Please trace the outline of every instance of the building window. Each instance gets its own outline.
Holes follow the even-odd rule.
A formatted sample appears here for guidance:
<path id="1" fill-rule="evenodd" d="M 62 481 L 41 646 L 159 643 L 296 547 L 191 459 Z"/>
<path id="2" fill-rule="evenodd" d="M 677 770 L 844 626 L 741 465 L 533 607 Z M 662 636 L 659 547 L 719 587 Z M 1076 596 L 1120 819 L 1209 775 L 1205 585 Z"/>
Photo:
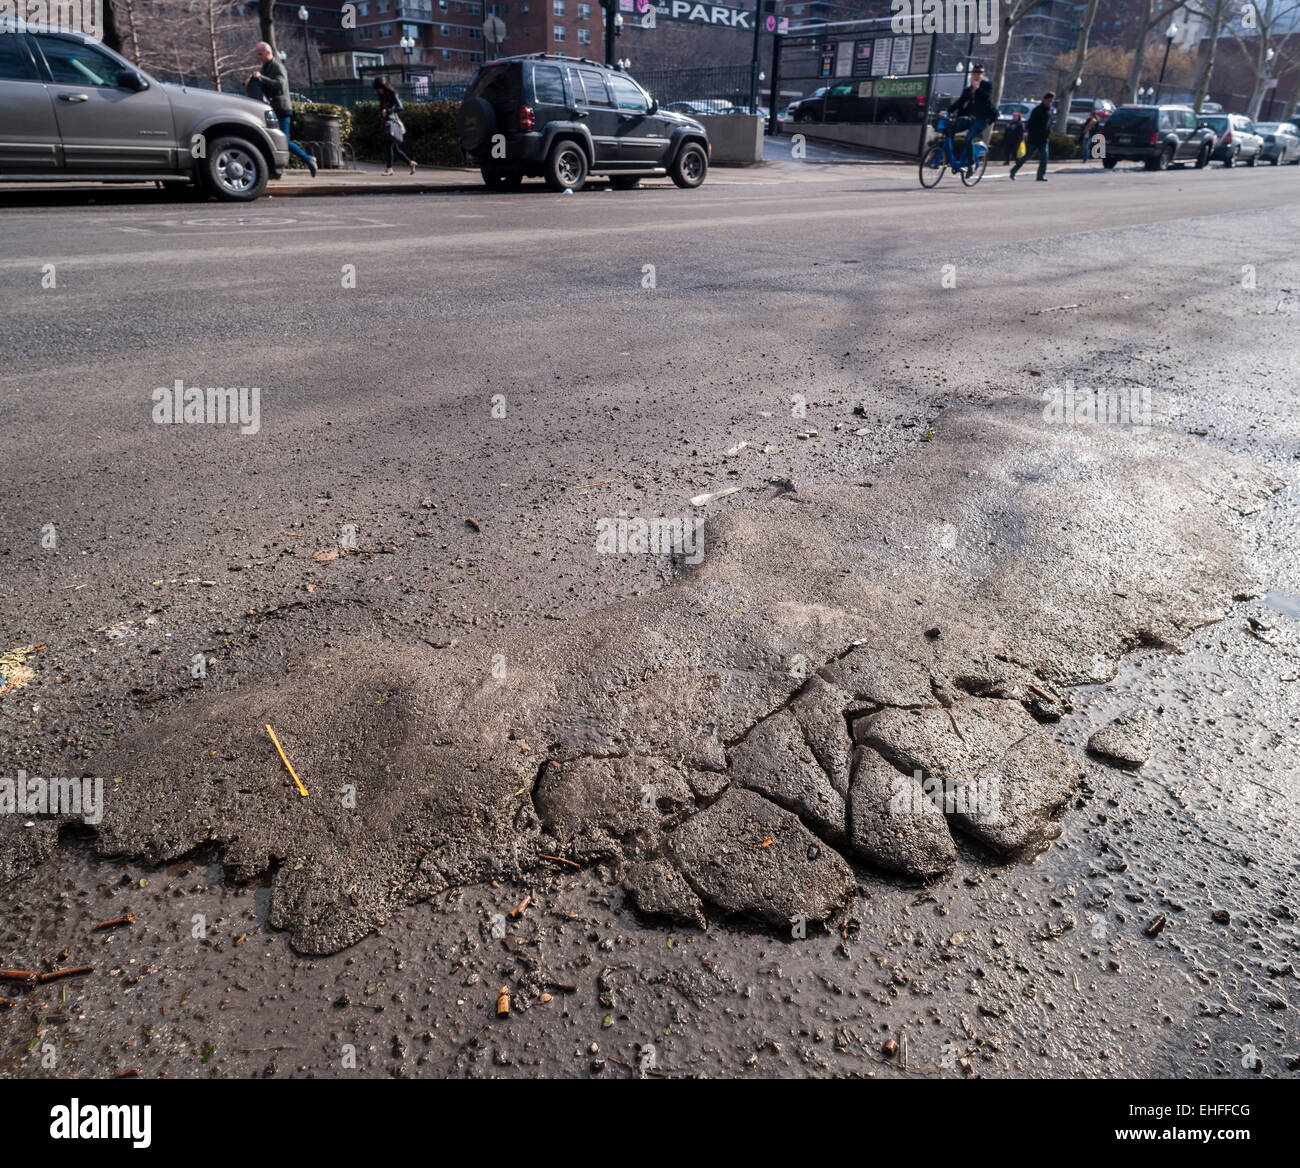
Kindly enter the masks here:
<path id="1" fill-rule="evenodd" d="M 382 23 L 378 25 L 378 36 L 382 39 L 387 39 L 392 37 L 392 27 L 391 23 Z"/>
<path id="2" fill-rule="evenodd" d="M 581 20 L 589 20 L 591 12 L 589 4 L 583 3 L 579 3 L 577 7 L 578 19 Z"/>
<path id="3" fill-rule="evenodd" d="M 377 13 L 387 13 L 389 9 L 389 0 L 377 0 L 376 9 Z"/>
<path id="4" fill-rule="evenodd" d="M 369 0 L 359 0 L 358 7 L 358 15 L 363 16 L 369 16 Z"/>
<path id="5" fill-rule="evenodd" d="M 446 37 L 450 35 L 450 26 L 445 24 L 440 26 L 440 32 L 442 36 Z"/>
<path id="6" fill-rule="evenodd" d="M 363 41 L 368 41 L 372 39 L 373 35 L 373 30 L 371 26 L 366 25 L 359 28 L 359 39 Z"/>
<path id="7" fill-rule="evenodd" d="M 564 26 L 554 26 L 553 33 L 553 37 L 556 42 L 564 42 L 566 38 L 566 31 Z"/>
<path id="8" fill-rule="evenodd" d="M 553 0 L 553 14 L 556 16 L 564 16 L 566 8 L 566 0 Z"/>
<path id="9" fill-rule="evenodd" d="M 591 34 L 589 29 L 579 28 L 577 34 L 578 43 L 581 45 L 589 45 L 591 42 Z"/>

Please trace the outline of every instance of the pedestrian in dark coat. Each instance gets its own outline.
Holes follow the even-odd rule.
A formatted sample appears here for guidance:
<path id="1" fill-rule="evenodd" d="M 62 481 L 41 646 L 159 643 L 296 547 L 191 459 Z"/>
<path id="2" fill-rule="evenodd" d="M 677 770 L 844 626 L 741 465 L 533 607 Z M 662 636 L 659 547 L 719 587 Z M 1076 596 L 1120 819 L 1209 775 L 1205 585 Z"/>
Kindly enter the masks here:
<path id="1" fill-rule="evenodd" d="M 1045 182 L 1050 149 L 1051 111 L 1055 96 L 1054 92 L 1048 91 L 1029 116 L 1026 129 L 1027 151 L 1024 157 L 1018 160 L 1011 170 L 1009 177 L 1014 180 L 1018 171 L 1024 163 L 1034 156 L 1038 156 L 1038 168 L 1037 181 Z"/>
<path id="2" fill-rule="evenodd" d="M 312 156 L 290 138 L 292 111 L 289 77 L 283 63 L 277 60 L 271 46 L 265 42 L 258 42 L 255 46 L 255 55 L 259 63 L 259 68 L 251 74 L 246 83 L 250 88 L 255 84 L 260 90 L 262 97 L 272 109 L 291 153 L 303 161 L 314 178 L 317 172 L 317 165 Z"/>
<path id="3" fill-rule="evenodd" d="M 381 123 L 388 150 L 386 175 L 392 175 L 395 158 L 399 156 L 407 163 L 411 174 L 415 173 L 417 164 L 404 150 L 401 145 L 405 135 L 405 128 L 399 116 L 403 107 L 400 97 L 392 86 L 383 78 L 375 78 L 373 85 L 379 99 Z"/>

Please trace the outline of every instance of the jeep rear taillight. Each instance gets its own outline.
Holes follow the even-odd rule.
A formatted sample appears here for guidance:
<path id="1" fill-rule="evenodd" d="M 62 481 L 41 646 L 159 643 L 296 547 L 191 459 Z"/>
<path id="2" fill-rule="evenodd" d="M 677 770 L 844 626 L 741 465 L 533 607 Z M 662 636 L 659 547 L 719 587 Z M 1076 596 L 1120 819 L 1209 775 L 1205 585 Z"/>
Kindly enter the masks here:
<path id="1" fill-rule="evenodd" d="M 1149 145 L 1153 146 L 1158 145 L 1159 141 L 1159 137 L 1158 133 L 1154 132 L 1150 136 Z"/>
<path id="2" fill-rule="evenodd" d="M 1232 140 L 1232 131 L 1228 130 L 1223 139 L 1223 144 L 1226 145 L 1231 144 Z"/>
<path id="3" fill-rule="evenodd" d="M 534 128 L 534 113 L 532 107 L 524 105 L 519 108 L 518 114 L 519 128 L 522 131 L 532 131 Z"/>

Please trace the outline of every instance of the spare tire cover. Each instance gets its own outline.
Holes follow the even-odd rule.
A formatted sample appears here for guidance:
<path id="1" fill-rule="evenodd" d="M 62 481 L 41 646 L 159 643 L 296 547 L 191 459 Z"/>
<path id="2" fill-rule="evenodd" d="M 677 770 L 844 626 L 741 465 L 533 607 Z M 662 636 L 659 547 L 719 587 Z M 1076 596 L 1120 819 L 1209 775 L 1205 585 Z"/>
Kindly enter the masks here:
<path id="1" fill-rule="evenodd" d="M 482 97 L 467 98 L 462 104 L 459 113 L 459 134 L 461 147 L 468 151 L 475 151 L 485 145 L 496 131 L 496 113 L 490 103 Z"/>

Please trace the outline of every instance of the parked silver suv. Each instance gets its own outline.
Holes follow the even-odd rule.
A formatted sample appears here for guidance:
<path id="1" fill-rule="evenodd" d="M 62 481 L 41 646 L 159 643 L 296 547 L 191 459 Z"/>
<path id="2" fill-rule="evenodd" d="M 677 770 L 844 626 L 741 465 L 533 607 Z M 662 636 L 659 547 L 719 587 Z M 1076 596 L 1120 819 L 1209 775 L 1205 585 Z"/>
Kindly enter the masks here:
<path id="1" fill-rule="evenodd" d="M 245 97 L 157 82 L 108 48 L 81 33 L 0 17 L 0 181 L 86 181 L 194 183 L 221 200 L 251 201 L 262 194 L 270 176 L 279 177 L 288 162 L 288 145 L 269 106 Z"/>

